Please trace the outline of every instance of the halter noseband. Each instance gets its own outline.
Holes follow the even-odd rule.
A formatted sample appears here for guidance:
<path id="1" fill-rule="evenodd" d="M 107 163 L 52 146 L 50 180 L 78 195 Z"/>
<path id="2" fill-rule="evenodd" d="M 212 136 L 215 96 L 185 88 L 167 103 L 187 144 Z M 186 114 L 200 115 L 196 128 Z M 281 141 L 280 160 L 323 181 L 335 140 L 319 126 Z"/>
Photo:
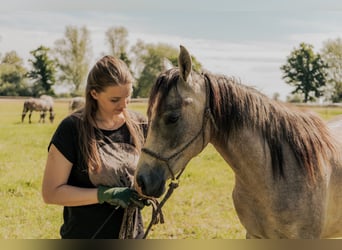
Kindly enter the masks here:
<path id="1" fill-rule="evenodd" d="M 212 113 L 210 109 L 210 102 L 209 104 L 210 96 L 210 84 L 209 80 L 205 74 L 204 74 L 206 90 L 206 103 L 204 112 L 203 117 L 202 126 L 201 128 L 195 136 L 188 142 L 178 151 L 167 157 L 161 155 L 147 148 L 142 148 L 142 152 L 151 156 L 157 159 L 158 160 L 165 162 L 170 173 L 172 178 L 172 181 L 178 180 L 185 168 L 185 166 L 184 166 L 176 177 L 170 166 L 169 162 L 174 158 L 185 151 L 190 145 L 196 141 L 198 137 L 202 134 L 203 141 L 202 144 L 202 149 L 204 148 L 205 138 L 205 127 L 208 120 L 210 119 L 215 127 L 216 127 Z"/>

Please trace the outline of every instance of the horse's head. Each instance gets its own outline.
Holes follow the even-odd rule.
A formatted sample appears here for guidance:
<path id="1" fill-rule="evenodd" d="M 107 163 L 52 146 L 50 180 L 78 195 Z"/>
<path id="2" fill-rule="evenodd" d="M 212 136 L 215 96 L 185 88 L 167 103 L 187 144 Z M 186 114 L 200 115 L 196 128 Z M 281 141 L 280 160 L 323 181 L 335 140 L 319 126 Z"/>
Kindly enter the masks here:
<path id="1" fill-rule="evenodd" d="M 182 171 L 191 158 L 200 153 L 208 142 L 209 136 L 208 132 L 209 128 L 207 121 L 209 108 L 208 101 L 209 90 L 206 84 L 205 76 L 192 71 L 192 66 L 191 57 L 187 50 L 181 46 L 178 61 L 180 67 L 170 69 L 159 76 L 151 91 L 148 108 L 149 128 L 145 144 L 140 158 L 135 176 L 135 187 L 143 195 L 148 196 L 159 197 L 164 193 L 166 180 L 171 178 L 175 179 L 178 173 Z"/>

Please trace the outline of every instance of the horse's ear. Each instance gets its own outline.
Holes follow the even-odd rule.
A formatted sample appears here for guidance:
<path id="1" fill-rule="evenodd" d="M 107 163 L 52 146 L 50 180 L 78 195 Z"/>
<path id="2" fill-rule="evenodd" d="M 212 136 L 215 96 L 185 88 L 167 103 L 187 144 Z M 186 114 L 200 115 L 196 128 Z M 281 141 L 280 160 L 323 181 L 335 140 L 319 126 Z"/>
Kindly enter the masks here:
<path id="1" fill-rule="evenodd" d="M 180 45 L 180 53 L 178 59 L 178 63 L 180 71 L 181 78 L 186 82 L 190 74 L 192 67 L 192 62 L 190 54 L 184 46 Z"/>

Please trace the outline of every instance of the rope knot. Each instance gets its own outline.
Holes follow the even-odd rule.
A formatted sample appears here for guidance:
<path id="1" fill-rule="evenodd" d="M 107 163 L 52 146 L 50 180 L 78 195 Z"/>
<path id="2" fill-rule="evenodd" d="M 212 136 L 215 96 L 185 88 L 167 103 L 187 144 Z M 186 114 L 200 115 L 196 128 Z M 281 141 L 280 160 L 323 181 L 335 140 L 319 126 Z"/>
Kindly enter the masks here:
<path id="1" fill-rule="evenodd" d="M 160 203 L 154 198 L 150 198 L 149 200 L 153 208 L 151 221 L 150 222 L 149 226 L 148 226 L 143 238 L 145 239 L 147 236 L 153 224 L 154 225 L 159 223 L 163 224 L 164 222 L 164 216 L 162 210 L 161 210 L 166 201 L 167 201 L 173 192 L 175 188 L 177 188 L 179 185 L 178 179 L 170 182 L 169 187 L 169 188 L 163 199 Z"/>
<path id="2" fill-rule="evenodd" d="M 169 187 L 172 189 L 174 189 L 178 187 L 179 186 L 179 182 L 178 179 L 176 180 L 174 180 L 170 182 Z"/>

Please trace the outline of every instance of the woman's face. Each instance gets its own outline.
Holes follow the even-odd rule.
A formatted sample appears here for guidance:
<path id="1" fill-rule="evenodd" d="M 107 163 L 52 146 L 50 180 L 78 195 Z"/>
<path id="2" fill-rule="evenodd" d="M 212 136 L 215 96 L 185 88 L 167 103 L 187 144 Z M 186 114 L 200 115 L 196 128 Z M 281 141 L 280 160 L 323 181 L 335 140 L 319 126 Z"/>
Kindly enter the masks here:
<path id="1" fill-rule="evenodd" d="M 98 107 L 98 112 L 103 115 L 107 116 L 114 115 L 120 115 L 123 111 L 123 110 L 127 108 L 127 104 L 129 103 L 132 92 L 132 84 L 123 84 L 125 85 L 110 86 L 105 88 L 105 90 L 101 92 L 97 92 L 96 90 L 92 90 L 91 93 L 92 97 L 97 101 Z"/>

